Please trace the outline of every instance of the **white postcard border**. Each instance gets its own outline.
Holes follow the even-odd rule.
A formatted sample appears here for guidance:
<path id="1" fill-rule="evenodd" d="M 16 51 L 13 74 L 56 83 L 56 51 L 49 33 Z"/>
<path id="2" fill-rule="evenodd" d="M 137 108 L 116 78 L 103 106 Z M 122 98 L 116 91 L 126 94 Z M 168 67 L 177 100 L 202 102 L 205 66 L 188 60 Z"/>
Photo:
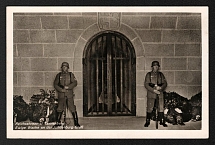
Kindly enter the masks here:
<path id="1" fill-rule="evenodd" d="M 6 31 L 7 40 L 6 51 L 6 68 L 7 84 L 6 109 L 7 119 L 6 117 L 7 138 L 36 138 L 41 139 L 45 138 L 54 139 L 70 139 L 79 138 L 83 139 L 92 138 L 124 138 L 126 139 L 131 138 L 135 139 L 148 138 L 152 138 L 156 139 L 163 138 L 208 138 L 209 136 L 209 85 L 209 73 L 209 69 L 208 65 L 209 61 L 208 57 L 209 47 L 208 42 L 209 44 L 208 17 L 208 7 L 204 6 L 205 7 L 169 7 L 106 7 L 43 7 L 11 6 L 6 8 L 7 13 L 6 22 L 7 20 Z M 202 104 L 203 109 L 202 118 L 202 130 L 13 130 L 13 96 L 13 33 L 13 13 L 18 13 L 27 12 L 90 12 L 181 12 L 193 12 L 202 14 L 202 99 L 203 97 Z"/>

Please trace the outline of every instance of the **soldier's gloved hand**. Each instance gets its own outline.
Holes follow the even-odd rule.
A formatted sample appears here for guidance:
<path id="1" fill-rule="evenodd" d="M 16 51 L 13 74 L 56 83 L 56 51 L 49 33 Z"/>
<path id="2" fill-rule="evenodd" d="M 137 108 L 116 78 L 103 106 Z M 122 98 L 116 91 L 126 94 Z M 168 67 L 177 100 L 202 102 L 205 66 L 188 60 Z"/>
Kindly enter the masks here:
<path id="1" fill-rule="evenodd" d="M 154 90 L 154 94 L 155 93 L 159 95 L 160 93 L 160 91 L 156 90 Z"/>
<path id="2" fill-rule="evenodd" d="M 68 86 L 64 86 L 64 89 L 69 89 L 69 87 Z"/>
<path id="3" fill-rule="evenodd" d="M 64 94 L 67 90 L 66 89 L 62 89 L 62 91 Z"/>
<path id="4" fill-rule="evenodd" d="M 158 86 L 157 85 L 156 90 L 161 90 L 161 88 L 162 87 Z"/>

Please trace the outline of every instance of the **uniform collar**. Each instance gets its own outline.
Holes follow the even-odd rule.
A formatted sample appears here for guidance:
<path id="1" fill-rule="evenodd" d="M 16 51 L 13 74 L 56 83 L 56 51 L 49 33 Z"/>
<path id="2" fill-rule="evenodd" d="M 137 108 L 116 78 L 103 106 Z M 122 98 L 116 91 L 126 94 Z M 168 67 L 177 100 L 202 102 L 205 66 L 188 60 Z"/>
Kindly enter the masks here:
<path id="1" fill-rule="evenodd" d="M 156 71 L 156 72 L 152 70 L 151 72 L 155 74 L 156 74 L 160 71 Z"/>
<path id="2" fill-rule="evenodd" d="M 62 74 L 67 74 L 68 72 L 69 71 L 66 72 L 62 71 Z"/>

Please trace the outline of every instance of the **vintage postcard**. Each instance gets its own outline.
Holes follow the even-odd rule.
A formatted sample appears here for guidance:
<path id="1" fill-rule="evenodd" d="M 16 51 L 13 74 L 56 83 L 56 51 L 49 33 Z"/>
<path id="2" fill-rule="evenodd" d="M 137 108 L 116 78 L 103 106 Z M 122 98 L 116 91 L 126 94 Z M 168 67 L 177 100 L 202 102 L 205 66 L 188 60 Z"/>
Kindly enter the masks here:
<path id="1" fill-rule="evenodd" d="M 7 111 L 7 138 L 47 138 L 51 139 L 100 138 L 129 138 L 133 139 L 160 138 L 209 138 L 209 126 L 208 59 L 208 32 L 208 7 L 86 7 L 19 7 L 8 6 L 7 11 Z"/>

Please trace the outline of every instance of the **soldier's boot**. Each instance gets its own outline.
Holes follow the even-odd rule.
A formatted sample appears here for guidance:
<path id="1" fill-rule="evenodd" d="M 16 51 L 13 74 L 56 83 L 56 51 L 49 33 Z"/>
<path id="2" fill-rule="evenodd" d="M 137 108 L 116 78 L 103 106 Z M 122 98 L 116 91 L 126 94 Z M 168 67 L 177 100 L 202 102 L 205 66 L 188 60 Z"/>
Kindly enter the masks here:
<path id="1" fill-rule="evenodd" d="M 76 127 L 80 127 L 80 126 L 78 122 L 78 118 L 77 111 L 73 112 L 72 111 L 72 115 L 74 120 L 74 126 Z"/>
<path id="2" fill-rule="evenodd" d="M 64 112 L 57 112 L 56 123 L 53 127 L 61 126 L 61 121 L 62 113 Z"/>
<path id="3" fill-rule="evenodd" d="M 182 119 L 177 123 L 180 125 L 185 125 L 183 121 L 183 119 Z M 180 114 L 181 118 L 183 116 L 181 112 Z"/>
<path id="4" fill-rule="evenodd" d="M 148 127 L 150 124 L 151 113 L 147 112 L 146 119 L 146 124 L 145 122 L 144 127 Z"/>
<path id="5" fill-rule="evenodd" d="M 160 121 L 160 125 L 163 125 L 163 127 L 168 127 L 166 123 L 165 122 L 164 113 L 162 112 L 158 112 L 158 117 Z"/>
<path id="6" fill-rule="evenodd" d="M 75 111 L 76 121 L 76 127 L 80 127 L 80 126 L 78 122 L 78 118 L 77 111 Z"/>
<path id="7" fill-rule="evenodd" d="M 176 120 L 174 116 L 174 120 L 172 124 L 173 125 L 178 125 Z"/>

